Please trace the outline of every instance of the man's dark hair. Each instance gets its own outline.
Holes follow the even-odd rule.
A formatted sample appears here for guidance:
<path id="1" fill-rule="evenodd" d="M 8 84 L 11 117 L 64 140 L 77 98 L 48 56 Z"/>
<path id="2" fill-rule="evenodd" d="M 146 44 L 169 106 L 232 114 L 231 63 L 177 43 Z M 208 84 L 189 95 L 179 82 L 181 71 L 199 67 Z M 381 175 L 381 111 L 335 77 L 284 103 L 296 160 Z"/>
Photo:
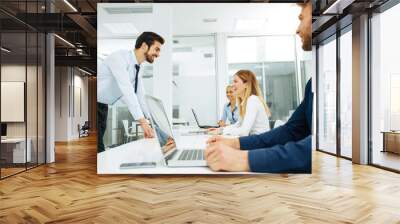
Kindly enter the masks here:
<path id="1" fill-rule="evenodd" d="M 135 49 L 139 49 L 141 47 L 142 43 L 146 43 L 148 45 L 149 49 L 154 43 L 156 41 L 162 44 L 164 44 L 165 41 L 164 40 L 161 36 L 153 32 L 143 32 L 142 34 L 138 36 L 137 41 L 136 39 Z"/>
<path id="2" fill-rule="evenodd" d="M 307 4 L 311 2 L 311 0 L 301 0 L 303 1 L 296 3 L 300 6 L 303 7 L 307 5 Z"/>

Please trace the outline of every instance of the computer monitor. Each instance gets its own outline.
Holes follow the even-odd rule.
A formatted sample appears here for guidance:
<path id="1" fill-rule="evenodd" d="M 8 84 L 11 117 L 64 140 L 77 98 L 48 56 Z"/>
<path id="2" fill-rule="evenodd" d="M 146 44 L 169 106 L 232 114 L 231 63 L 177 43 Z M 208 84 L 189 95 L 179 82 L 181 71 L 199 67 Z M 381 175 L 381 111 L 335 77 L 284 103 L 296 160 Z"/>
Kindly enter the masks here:
<path id="1" fill-rule="evenodd" d="M 1 123 L 1 134 L 2 138 L 3 136 L 7 136 L 7 124 L 5 123 Z"/>

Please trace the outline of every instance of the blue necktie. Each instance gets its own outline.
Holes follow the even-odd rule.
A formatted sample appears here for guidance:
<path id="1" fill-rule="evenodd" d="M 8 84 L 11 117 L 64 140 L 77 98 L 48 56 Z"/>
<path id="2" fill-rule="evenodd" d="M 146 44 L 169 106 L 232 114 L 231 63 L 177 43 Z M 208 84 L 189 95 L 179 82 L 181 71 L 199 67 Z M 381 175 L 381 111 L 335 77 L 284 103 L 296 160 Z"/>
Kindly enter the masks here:
<path id="1" fill-rule="evenodd" d="M 138 80 L 138 76 L 140 68 L 140 66 L 136 64 L 135 65 L 136 70 L 135 83 L 135 93 L 137 93 Z"/>

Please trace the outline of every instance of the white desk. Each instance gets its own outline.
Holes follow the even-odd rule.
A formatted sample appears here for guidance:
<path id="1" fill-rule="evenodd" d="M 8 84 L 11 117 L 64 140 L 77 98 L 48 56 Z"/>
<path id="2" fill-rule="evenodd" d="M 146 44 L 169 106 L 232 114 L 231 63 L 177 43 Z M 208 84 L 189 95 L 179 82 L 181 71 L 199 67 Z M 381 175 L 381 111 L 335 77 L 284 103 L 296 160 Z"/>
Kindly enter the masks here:
<path id="1" fill-rule="evenodd" d="M 25 160 L 27 159 L 26 163 L 27 162 L 31 162 L 31 146 L 32 142 L 30 138 L 26 138 L 27 142 L 26 153 L 25 155 L 25 138 L 7 138 L 5 139 L 1 139 L 1 144 L 10 144 L 15 145 L 13 149 L 13 158 L 12 162 L 15 163 L 25 163 Z"/>
<path id="2" fill-rule="evenodd" d="M 158 141 L 155 139 L 142 139 L 137 141 L 131 142 L 102 152 L 97 155 L 97 170 L 98 174 L 249 174 L 249 172 L 214 172 L 207 167 L 165 167 L 162 162 L 163 160 Z M 181 134 L 189 129 L 193 131 L 193 128 L 187 128 L 183 129 L 179 128 L 178 130 L 174 129 L 174 133 L 176 137 L 176 143 L 179 149 L 192 148 L 205 148 L 207 139 L 210 137 L 205 135 L 182 136 Z M 134 162 L 157 162 L 157 166 L 153 168 L 143 168 L 121 169 L 119 167 L 121 163 Z"/>

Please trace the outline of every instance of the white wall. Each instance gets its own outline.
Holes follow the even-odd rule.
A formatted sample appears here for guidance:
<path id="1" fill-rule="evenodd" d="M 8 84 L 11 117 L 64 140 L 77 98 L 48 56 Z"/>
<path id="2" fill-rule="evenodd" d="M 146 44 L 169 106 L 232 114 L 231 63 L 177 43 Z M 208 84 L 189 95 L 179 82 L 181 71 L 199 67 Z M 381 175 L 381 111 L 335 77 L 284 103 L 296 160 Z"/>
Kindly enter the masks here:
<path id="1" fill-rule="evenodd" d="M 67 119 L 69 115 L 68 112 L 69 105 L 68 104 L 69 97 L 68 94 L 69 79 L 68 72 L 68 67 L 56 67 L 55 70 L 55 141 L 68 141 L 68 130 Z"/>
<path id="2" fill-rule="evenodd" d="M 179 89 L 178 89 L 181 93 L 175 95 L 174 101 L 178 103 L 175 103 L 180 106 L 180 118 L 190 122 L 192 126 L 195 125 L 195 121 L 191 111 L 191 107 L 195 110 L 202 124 L 213 124 L 210 122 L 217 123 L 216 116 L 217 111 L 215 106 L 216 102 L 215 93 L 216 89 L 215 76 L 180 76 L 175 79 Z"/>
<path id="3" fill-rule="evenodd" d="M 1 68 L 1 81 L 4 82 L 10 81 L 12 82 L 16 81 L 18 82 L 22 82 L 26 83 L 25 77 L 26 73 L 26 69 L 25 65 L 20 65 L 16 64 L 14 65 L 11 64 L 7 65 L 2 65 Z M 8 122 L 7 129 L 7 135 L 10 137 L 24 137 L 25 135 L 25 126 L 26 126 L 25 122 Z M 3 114 L 5 112 L 2 110 L 7 110 L 10 108 L 1 108 Z M 24 108 L 21 109 L 24 110 Z M 2 98 L 4 97 L 3 95 Z"/>
<path id="4" fill-rule="evenodd" d="M 81 73 L 76 74 L 77 70 L 75 70 L 74 81 L 75 92 L 72 94 L 76 94 L 73 96 L 75 103 L 74 109 L 75 111 L 73 118 L 72 116 L 72 121 L 71 128 L 72 126 L 71 134 L 73 138 L 77 138 L 79 134 L 77 129 L 78 123 L 81 127 L 83 125 L 85 121 L 88 121 L 88 78 L 80 75 Z M 80 98 L 81 112 L 80 114 L 79 107 L 78 109 L 79 105 L 78 99 L 79 101 L 77 90 L 81 89 L 80 90 Z"/>
<path id="5" fill-rule="evenodd" d="M 32 120 L 36 123 L 37 118 L 36 111 L 32 109 L 37 107 L 36 100 L 37 100 L 36 95 L 36 88 L 27 88 L 27 105 L 30 106 L 31 104 L 31 108 L 27 108 L 27 122 L 7 122 L 7 137 L 25 137 L 26 132 L 25 129 L 27 125 L 28 130 L 27 137 L 34 131 L 36 131 L 36 124 L 32 124 Z M 22 82 L 27 83 L 25 79 L 27 70 L 29 75 L 33 68 L 32 66 L 25 67 L 25 65 L 10 64 L 8 65 L 2 65 L 1 70 L 1 79 L 3 83 L 8 81 L 13 82 Z M 31 87 L 36 85 L 36 81 L 28 80 Z M 1 108 L 1 110 L 8 110 L 11 108 Z M 24 110 L 24 108 L 21 109 Z"/>
<path id="6" fill-rule="evenodd" d="M 226 97 L 226 84 L 229 83 L 228 71 L 227 52 L 226 48 L 227 36 L 226 34 L 218 33 L 216 35 L 216 54 L 217 58 L 216 61 L 217 67 L 216 65 L 217 85 L 217 119 L 219 120 L 222 116 L 222 109 L 227 100 Z"/>
<path id="7" fill-rule="evenodd" d="M 193 125 L 195 125 L 195 121 L 190 108 L 194 108 L 203 124 L 205 123 L 210 124 L 217 122 L 217 92 L 216 59 L 214 43 L 214 36 L 207 36 L 205 37 L 180 37 L 176 39 L 182 42 L 189 42 L 194 41 L 197 46 L 190 46 L 191 50 L 182 52 L 176 51 L 173 55 L 173 62 L 175 66 L 178 66 L 174 72 L 178 73 L 178 76 L 174 76 L 174 80 L 177 85 L 173 89 L 173 106 L 179 106 L 179 118 L 189 122 Z M 204 54 L 212 54 L 212 57 L 205 57 Z"/>
<path id="8" fill-rule="evenodd" d="M 157 33 L 164 38 L 165 42 L 162 48 L 162 52 L 160 58 L 156 59 L 153 65 L 153 90 L 152 94 L 156 97 L 162 100 L 166 108 L 165 109 L 170 121 L 172 120 L 172 56 L 172 9 L 170 5 L 164 4 L 155 4 L 153 7 L 153 27 L 152 31 Z"/>
<path id="9" fill-rule="evenodd" d="M 79 138 L 78 137 L 78 124 L 83 125 L 88 119 L 88 78 L 82 75 L 82 73 L 77 70 L 70 67 L 56 67 L 55 87 L 55 141 L 67 141 Z M 81 103 L 77 102 L 78 98 L 78 90 L 80 89 L 81 98 Z M 79 113 L 79 103 L 82 107 L 82 114 Z"/>

